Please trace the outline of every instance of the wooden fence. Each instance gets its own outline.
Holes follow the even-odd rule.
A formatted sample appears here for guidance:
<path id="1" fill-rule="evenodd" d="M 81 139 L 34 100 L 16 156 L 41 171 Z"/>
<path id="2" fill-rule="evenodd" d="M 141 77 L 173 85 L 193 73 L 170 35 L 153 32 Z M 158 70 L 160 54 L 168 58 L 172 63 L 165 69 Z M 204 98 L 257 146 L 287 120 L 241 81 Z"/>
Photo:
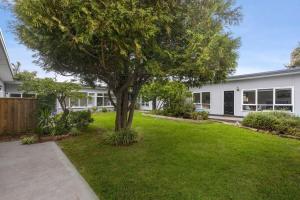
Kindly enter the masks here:
<path id="1" fill-rule="evenodd" d="M 14 98 L 0 98 L 0 135 L 8 134 L 10 135 L 24 133 L 28 133 L 33 132 L 36 127 L 37 119 L 37 114 L 36 116 L 37 108 L 37 101 L 36 99 Z"/>

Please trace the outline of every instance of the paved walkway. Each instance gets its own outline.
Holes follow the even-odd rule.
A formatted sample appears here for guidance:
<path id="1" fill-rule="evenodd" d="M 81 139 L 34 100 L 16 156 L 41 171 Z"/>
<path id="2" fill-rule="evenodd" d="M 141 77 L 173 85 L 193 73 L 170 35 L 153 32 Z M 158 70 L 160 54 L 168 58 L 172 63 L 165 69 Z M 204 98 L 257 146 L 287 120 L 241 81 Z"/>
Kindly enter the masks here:
<path id="1" fill-rule="evenodd" d="M 58 146 L 53 142 L 49 142 L 30 145 L 21 145 L 20 142 L 5 142 L 0 144 L 0 199 L 3 200 L 97 200 L 98 198 L 85 181 L 79 174 Z"/>
<path id="2" fill-rule="evenodd" d="M 209 115 L 209 119 L 218 120 L 228 122 L 240 122 L 244 119 L 240 117 L 228 116 L 221 116 Z"/>

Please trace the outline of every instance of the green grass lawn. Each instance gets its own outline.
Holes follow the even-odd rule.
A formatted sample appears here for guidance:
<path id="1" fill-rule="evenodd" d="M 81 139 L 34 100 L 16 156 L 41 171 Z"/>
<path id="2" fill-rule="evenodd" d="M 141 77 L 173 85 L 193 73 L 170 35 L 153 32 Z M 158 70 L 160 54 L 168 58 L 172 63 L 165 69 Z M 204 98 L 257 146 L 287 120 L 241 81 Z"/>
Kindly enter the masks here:
<path id="1" fill-rule="evenodd" d="M 80 136 L 59 142 L 63 150 L 97 194 L 101 200 L 114 199 L 126 200 L 167 199 L 176 199 L 181 200 L 188 199 L 207 200 L 220 199 L 253 200 L 264 199 L 277 200 L 300 199 L 300 141 L 281 138 L 272 135 L 255 133 L 251 131 L 223 124 L 209 122 L 201 124 L 156 119 L 136 114 L 134 124 L 135 129 L 144 136 L 142 141 L 129 147 L 114 147 L 103 143 L 103 130 L 112 129 L 114 124 L 114 113 L 107 113 L 94 115 L 95 121 L 86 133 Z"/>

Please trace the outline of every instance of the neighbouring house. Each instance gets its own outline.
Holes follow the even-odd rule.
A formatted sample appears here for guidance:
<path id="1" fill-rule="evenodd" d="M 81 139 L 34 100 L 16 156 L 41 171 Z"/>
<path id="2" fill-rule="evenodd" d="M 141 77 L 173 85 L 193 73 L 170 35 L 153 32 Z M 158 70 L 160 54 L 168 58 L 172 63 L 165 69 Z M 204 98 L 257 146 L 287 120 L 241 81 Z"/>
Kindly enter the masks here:
<path id="1" fill-rule="evenodd" d="M 21 83 L 20 81 L 15 81 L 13 78 L 13 72 L 11 67 L 9 58 L 7 52 L 4 39 L 2 34 L 0 30 L 0 98 L 33 98 L 37 95 L 33 94 L 26 94 L 18 90 Z M 105 108 L 112 111 L 113 107 L 108 96 L 108 91 L 106 87 L 88 88 L 90 87 L 82 87 L 80 92 L 86 94 L 87 98 L 77 99 L 67 99 L 67 106 L 73 110 L 85 110 L 95 108 L 99 110 Z M 56 108 L 57 112 L 61 112 L 61 108 L 58 102 Z"/>
<path id="2" fill-rule="evenodd" d="M 263 111 L 282 110 L 293 113 L 300 116 L 300 67 L 292 69 L 287 69 L 258 73 L 234 76 L 229 77 L 224 83 L 204 85 L 202 88 L 192 88 L 190 89 L 193 94 L 193 100 L 197 110 L 205 110 L 214 115 L 220 115 L 245 116 L 250 112 L 255 111 Z"/>
<path id="3" fill-rule="evenodd" d="M 295 68 L 249 74 L 233 76 L 228 77 L 226 81 L 218 84 L 207 84 L 201 87 L 193 88 L 189 88 L 193 95 L 193 102 L 196 108 L 196 112 L 201 110 L 208 111 L 210 115 L 225 115 L 242 117 L 246 116 L 249 112 L 264 111 L 274 111 L 272 110 L 286 111 L 294 114 L 300 116 L 300 67 Z M 145 102 L 141 101 L 141 109 L 146 110 L 152 110 L 152 102 Z"/>
<path id="4" fill-rule="evenodd" d="M 6 96 L 6 90 L 7 92 L 6 86 L 8 83 L 13 81 L 13 74 L 12 70 L 10 66 L 10 63 L 6 48 L 4 40 L 2 34 L 1 30 L 0 32 L 0 98 Z"/>

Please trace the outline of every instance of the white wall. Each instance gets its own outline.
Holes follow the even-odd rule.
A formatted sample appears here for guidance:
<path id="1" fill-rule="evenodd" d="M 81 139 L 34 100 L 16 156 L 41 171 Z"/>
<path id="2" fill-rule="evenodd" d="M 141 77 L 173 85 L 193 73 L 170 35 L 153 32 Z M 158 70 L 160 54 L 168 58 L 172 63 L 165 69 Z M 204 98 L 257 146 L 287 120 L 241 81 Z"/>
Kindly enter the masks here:
<path id="1" fill-rule="evenodd" d="M 92 105 L 87 104 L 87 106 L 82 107 L 80 106 L 76 107 L 72 107 L 71 110 L 75 111 L 84 110 L 93 109 L 91 108 L 97 107 L 99 111 L 100 110 L 103 108 L 105 108 L 109 110 L 113 110 L 114 109 L 113 105 L 108 106 L 104 106 L 98 107 L 97 104 L 97 93 L 106 93 L 108 92 L 107 89 L 103 88 L 96 89 L 90 88 L 86 88 L 82 89 L 78 92 L 89 93 L 93 93 L 95 94 L 94 98 L 95 98 L 94 104 Z M 56 105 L 57 112 L 62 112 L 62 110 L 58 101 L 57 102 L 57 107 Z"/>
<path id="2" fill-rule="evenodd" d="M 4 97 L 5 93 L 5 86 L 3 82 L 3 81 L 0 80 L 0 89 L 1 87 L 0 92 L 0 97 Z"/>
<path id="3" fill-rule="evenodd" d="M 234 81 L 229 82 L 220 84 L 206 85 L 200 88 L 193 88 L 189 89 L 194 93 L 199 92 L 210 92 L 210 109 L 208 110 L 211 114 L 220 115 L 224 115 L 224 91 L 234 91 L 234 116 L 243 116 L 247 115 L 250 111 L 242 111 L 242 90 L 247 89 L 266 89 L 280 87 L 294 87 L 294 95 L 293 99 L 294 105 L 294 110 L 295 114 L 300 115 L 300 74 L 296 75 L 281 76 L 255 79 Z"/>

